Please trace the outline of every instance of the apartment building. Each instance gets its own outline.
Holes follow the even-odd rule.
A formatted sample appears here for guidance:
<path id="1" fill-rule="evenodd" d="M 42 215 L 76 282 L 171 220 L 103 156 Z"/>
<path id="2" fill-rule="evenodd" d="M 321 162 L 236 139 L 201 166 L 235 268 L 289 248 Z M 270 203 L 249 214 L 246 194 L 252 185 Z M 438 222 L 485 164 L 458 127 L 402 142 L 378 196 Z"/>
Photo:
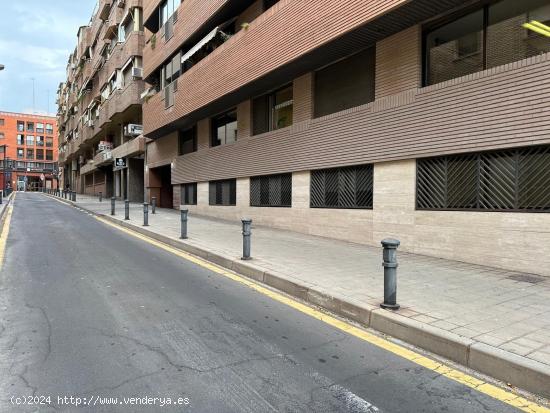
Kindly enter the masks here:
<path id="1" fill-rule="evenodd" d="M 53 189 L 58 187 L 58 149 L 56 118 L 52 117 L 24 113 L 0 112 L 0 190 L 12 189 L 17 190 L 40 190 L 44 188 Z"/>
<path id="2" fill-rule="evenodd" d="M 144 43 L 142 0 L 99 0 L 88 25 L 80 27 L 77 34 L 77 44 L 68 61 L 66 81 L 60 84 L 58 91 L 58 117 L 60 138 L 60 163 L 62 167 L 64 185 L 78 192 L 94 195 L 102 192 L 104 196 L 113 196 L 134 201 L 142 201 L 144 194 L 144 159 L 145 139 L 142 134 L 141 94 L 145 90 L 142 78 L 142 52 Z"/>
<path id="3" fill-rule="evenodd" d="M 395 237 L 401 240 L 400 250 L 539 274 L 550 266 L 550 93 L 550 29 L 550 5 L 547 0 L 500 1 L 426 0 L 343 1 L 323 0 L 206 0 L 144 0 L 145 47 L 143 51 L 144 75 L 147 85 L 143 107 L 144 134 L 148 138 L 145 181 L 147 197 L 157 196 L 162 206 L 185 207 L 193 213 L 234 220 L 249 216 L 258 224 L 378 246 L 382 238 Z"/>

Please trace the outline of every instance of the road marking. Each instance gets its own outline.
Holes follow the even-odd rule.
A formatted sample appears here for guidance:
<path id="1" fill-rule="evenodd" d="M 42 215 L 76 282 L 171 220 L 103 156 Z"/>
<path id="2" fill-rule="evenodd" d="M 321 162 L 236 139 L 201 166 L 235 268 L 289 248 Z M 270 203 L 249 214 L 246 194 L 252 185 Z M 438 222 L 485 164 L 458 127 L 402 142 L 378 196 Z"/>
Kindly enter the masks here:
<path id="1" fill-rule="evenodd" d="M 137 232 L 120 226 L 100 217 L 94 216 L 95 219 L 118 230 L 155 246 L 220 275 L 247 286 L 252 289 L 275 300 L 358 338 L 444 376 L 445 377 L 525 412 L 534 413 L 550 413 L 550 409 L 529 400 L 511 392 L 455 369 L 381 337 L 375 335 L 353 325 L 308 306 L 282 294 L 260 285 L 253 281 L 209 262 Z"/>
<path id="2" fill-rule="evenodd" d="M 15 198 L 15 194 L 14 192 L 10 205 L 6 208 L 8 208 L 2 228 L 0 235 L 0 270 L 2 269 L 5 255 L 5 251 L 10 228 L 11 218 L 12 217 L 13 205 Z"/>

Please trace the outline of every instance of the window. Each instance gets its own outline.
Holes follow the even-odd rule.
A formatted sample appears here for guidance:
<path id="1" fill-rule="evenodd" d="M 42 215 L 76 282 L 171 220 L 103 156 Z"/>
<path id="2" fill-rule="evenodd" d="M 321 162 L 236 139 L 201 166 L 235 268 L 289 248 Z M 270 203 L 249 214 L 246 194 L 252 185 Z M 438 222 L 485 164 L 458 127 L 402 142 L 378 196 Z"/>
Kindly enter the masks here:
<path id="1" fill-rule="evenodd" d="M 122 78 L 123 86 L 127 86 L 131 83 L 132 79 L 132 73 L 134 66 L 134 58 L 130 58 L 127 63 L 123 66 L 122 71 Z"/>
<path id="2" fill-rule="evenodd" d="M 179 149 L 178 151 L 179 155 L 183 155 L 191 153 L 196 151 L 197 147 L 196 128 L 195 127 L 179 132 Z"/>
<path id="3" fill-rule="evenodd" d="M 181 204 L 184 205 L 196 205 L 197 203 L 197 183 L 190 183 L 186 184 L 182 184 L 181 187 Z"/>
<path id="4" fill-rule="evenodd" d="M 53 147 L 53 138 L 51 137 L 46 137 L 45 140 L 45 146 L 48 147 Z"/>
<path id="5" fill-rule="evenodd" d="M 161 27 L 167 22 L 168 18 L 172 16 L 179 6 L 181 2 L 181 0 L 166 0 L 166 1 L 162 3 L 160 7 L 159 20 L 159 27 Z"/>
<path id="6" fill-rule="evenodd" d="M 36 145 L 39 146 L 43 147 L 44 145 L 44 136 L 37 136 L 36 139 Z"/>
<path id="7" fill-rule="evenodd" d="M 37 149 L 36 152 L 36 159 L 39 160 L 44 160 L 44 150 L 42 149 Z"/>
<path id="8" fill-rule="evenodd" d="M 26 158 L 29 159 L 34 159 L 34 149 L 28 149 L 27 147 L 26 154 Z"/>
<path id="9" fill-rule="evenodd" d="M 216 117 L 212 119 L 212 146 L 216 146 L 223 145 L 237 141 L 237 115 L 236 110 L 232 110 Z"/>
<path id="10" fill-rule="evenodd" d="M 46 160 L 51 161 L 53 160 L 53 150 L 46 150 Z"/>
<path id="11" fill-rule="evenodd" d="M 0 119 L 0 126 L 4 126 L 5 122 L 5 120 L 1 118 Z"/>
<path id="12" fill-rule="evenodd" d="M 17 145 L 24 145 L 24 135 L 22 134 L 18 134 L 17 137 Z"/>
<path id="13" fill-rule="evenodd" d="M 293 90 L 292 85 L 283 88 L 275 92 L 254 99 L 253 104 L 253 131 L 254 135 L 286 127 L 292 125 L 293 119 Z"/>
<path id="14" fill-rule="evenodd" d="M 311 171 L 310 205 L 313 208 L 371 209 L 373 205 L 373 165 L 362 165 L 358 166 Z"/>
<path id="15" fill-rule="evenodd" d="M 315 118 L 347 109 L 365 104 L 374 100 L 375 94 L 375 48 L 370 48 L 366 50 L 319 70 L 315 74 L 314 105 Z"/>
<path id="16" fill-rule="evenodd" d="M 250 180 L 250 205 L 257 207 L 291 207 L 292 193 L 292 174 L 290 173 L 284 174 L 252 177 Z"/>
<path id="17" fill-rule="evenodd" d="M 228 180 L 214 181 L 209 183 L 209 204 L 211 205 L 232 206 L 236 205 L 236 179 L 230 179 Z"/>
<path id="18" fill-rule="evenodd" d="M 44 124 L 42 123 L 37 123 L 36 128 L 36 132 L 39 133 L 44 133 Z"/>
<path id="19" fill-rule="evenodd" d="M 34 132 L 34 123 L 32 122 L 27 122 L 27 132 Z"/>
<path id="20" fill-rule="evenodd" d="M 51 124 L 46 124 L 46 134 L 51 134 L 49 135 L 53 134 L 53 125 Z"/>
<path id="21" fill-rule="evenodd" d="M 518 149 L 421 159 L 417 161 L 417 176 L 416 207 L 420 210 L 460 210 L 550 212 L 550 145 Z"/>
<path id="22" fill-rule="evenodd" d="M 181 52 L 178 52 L 162 67 L 161 72 L 161 87 L 164 89 L 170 84 L 178 78 L 181 72 Z"/>
<path id="23" fill-rule="evenodd" d="M 0 139 L 4 139 L 5 137 L 4 133 L 2 132 L 0 132 Z"/>
<path id="24" fill-rule="evenodd" d="M 26 138 L 26 145 L 29 146 L 34 146 L 34 135 L 27 135 Z"/>
<path id="25" fill-rule="evenodd" d="M 24 132 L 25 128 L 25 125 L 23 121 L 17 121 L 17 131 L 20 132 Z"/>
<path id="26" fill-rule="evenodd" d="M 523 59 L 550 51 L 550 44 L 547 37 L 525 28 L 524 24 L 534 20 L 541 22 L 550 20 L 550 6 L 546 0 L 503 0 L 479 8 L 451 21 L 446 22 L 425 32 L 425 53 L 426 57 L 424 83 L 430 85 Z"/>
<path id="27" fill-rule="evenodd" d="M 134 30 L 134 25 L 133 14 L 131 10 L 127 15 L 125 20 L 119 25 L 118 32 L 118 40 L 119 42 L 123 42 L 127 40 L 129 36 Z"/>
<path id="28" fill-rule="evenodd" d="M 110 89 L 109 84 L 106 84 L 101 90 L 101 101 L 102 103 L 109 98 L 110 94 Z"/>

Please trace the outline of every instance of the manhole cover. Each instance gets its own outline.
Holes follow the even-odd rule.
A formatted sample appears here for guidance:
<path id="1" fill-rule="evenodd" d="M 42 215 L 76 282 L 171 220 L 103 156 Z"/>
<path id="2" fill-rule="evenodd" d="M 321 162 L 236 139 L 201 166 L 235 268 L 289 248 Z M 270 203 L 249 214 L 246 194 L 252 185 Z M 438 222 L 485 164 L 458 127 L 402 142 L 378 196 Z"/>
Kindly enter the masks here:
<path id="1" fill-rule="evenodd" d="M 532 274 L 517 274 L 509 276 L 508 275 L 507 279 L 534 284 L 540 283 L 544 281 L 545 281 L 545 277 L 540 276 Z"/>

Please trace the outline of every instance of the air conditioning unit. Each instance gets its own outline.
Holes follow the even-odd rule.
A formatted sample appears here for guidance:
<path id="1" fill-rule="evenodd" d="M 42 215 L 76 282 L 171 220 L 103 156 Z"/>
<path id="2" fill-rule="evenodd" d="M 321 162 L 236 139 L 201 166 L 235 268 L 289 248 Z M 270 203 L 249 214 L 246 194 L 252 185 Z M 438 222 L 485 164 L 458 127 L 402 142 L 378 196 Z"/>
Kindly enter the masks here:
<path id="1" fill-rule="evenodd" d="M 134 67 L 132 69 L 132 77 L 135 79 L 141 79 L 143 76 L 143 70 L 142 68 Z"/>
<path id="2" fill-rule="evenodd" d="M 143 132 L 143 126 L 138 124 L 128 124 L 128 125 L 124 127 L 124 135 L 127 136 L 138 136 L 142 134 Z"/>

